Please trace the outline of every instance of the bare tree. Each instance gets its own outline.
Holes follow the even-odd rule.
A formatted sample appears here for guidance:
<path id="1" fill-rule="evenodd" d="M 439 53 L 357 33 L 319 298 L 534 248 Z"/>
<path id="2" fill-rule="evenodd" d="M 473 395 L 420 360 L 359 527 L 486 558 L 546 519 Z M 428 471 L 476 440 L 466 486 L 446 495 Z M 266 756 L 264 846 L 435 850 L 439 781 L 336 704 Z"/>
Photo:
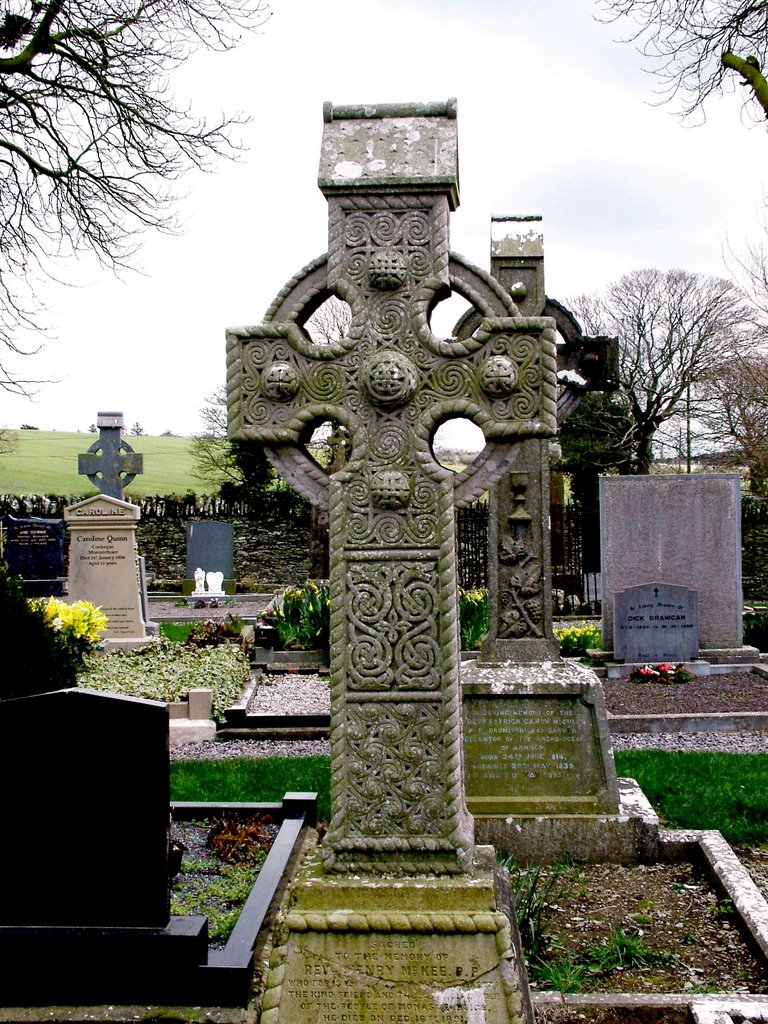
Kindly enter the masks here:
<path id="1" fill-rule="evenodd" d="M 170 76 L 198 46 L 225 52 L 235 46 L 243 31 L 263 23 L 267 12 L 263 0 L 5 0 L 0 16 L 0 344 L 13 353 L 29 353 L 17 338 L 23 329 L 36 329 L 40 304 L 31 283 L 43 276 L 54 276 L 58 258 L 91 250 L 106 267 L 128 266 L 143 229 L 173 230 L 173 183 L 190 167 L 208 169 L 214 156 L 235 156 L 238 146 L 228 131 L 244 119 L 222 117 L 211 125 L 196 117 L 170 93 Z M 0 364 L 0 388 L 25 393 L 27 384 Z"/>
<path id="2" fill-rule="evenodd" d="M 228 440 L 227 433 L 226 387 L 222 385 L 208 395 L 200 412 L 204 427 L 203 431 L 193 436 L 191 448 L 194 466 L 194 475 L 200 480 L 213 485 L 218 489 L 225 485 L 240 487 L 258 487 L 266 483 L 273 473 L 263 450 L 257 443 L 243 440 Z"/>
<path id="3" fill-rule="evenodd" d="M 747 89 L 752 111 L 768 118 L 768 82 L 763 72 L 768 56 L 768 1 L 756 0 L 598 0 L 613 22 L 624 16 L 632 18 L 637 26 L 628 38 L 638 43 L 641 52 L 664 84 L 663 90 L 668 96 L 678 98 L 685 115 L 698 111 L 709 96 L 724 90 L 729 73 L 735 73 Z"/>
<path id="4" fill-rule="evenodd" d="M 728 280 L 681 271 L 638 270 L 627 274 L 600 295 L 580 297 L 569 304 L 588 332 L 619 336 L 618 391 L 631 420 L 631 436 L 628 440 L 632 455 L 628 470 L 638 474 L 649 473 L 653 458 L 653 438 L 661 425 L 680 410 L 680 404 L 707 377 L 749 350 L 753 340 L 754 312 L 741 291 Z"/>
<path id="5" fill-rule="evenodd" d="M 747 468 L 751 493 L 763 497 L 768 496 L 768 356 L 756 354 L 748 357 L 736 359 L 706 378 L 701 384 L 701 395 L 706 404 L 700 416 L 704 429 L 703 435 L 720 454 L 720 463 L 733 468 Z"/>

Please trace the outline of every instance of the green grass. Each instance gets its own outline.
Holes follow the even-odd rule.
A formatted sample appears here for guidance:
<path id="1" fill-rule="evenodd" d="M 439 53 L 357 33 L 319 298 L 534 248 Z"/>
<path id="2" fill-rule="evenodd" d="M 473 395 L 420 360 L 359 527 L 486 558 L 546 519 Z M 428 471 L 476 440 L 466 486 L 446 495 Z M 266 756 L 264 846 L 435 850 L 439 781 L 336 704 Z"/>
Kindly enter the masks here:
<path id="1" fill-rule="evenodd" d="M 718 829 L 730 843 L 755 844 L 768 843 L 768 754 L 685 753 L 654 751 L 622 751 L 615 755 L 617 774 L 636 779 L 648 799 L 667 825 L 675 828 Z"/>
<path id="2" fill-rule="evenodd" d="M 184 761 L 171 763 L 171 801 L 214 802 L 220 801 L 239 802 L 271 802 L 281 800 L 286 792 L 318 792 L 318 821 L 330 820 L 330 760 L 326 755 L 300 758 L 234 759 L 220 761 Z"/>
<path id="3" fill-rule="evenodd" d="M 192 622 L 175 623 L 161 622 L 159 627 L 161 636 L 167 639 L 179 642 L 185 642 L 196 623 Z"/>
<path id="4" fill-rule="evenodd" d="M 718 830 L 731 842 L 750 844 L 768 843 L 768 755 L 673 753 L 654 751 L 626 751 L 615 754 L 618 775 L 635 778 L 654 807 L 669 827 Z M 278 801 L 289 791 L 316 791 L 318 795 L 318 818 L 327 821 L 330 816 L 330 764 L 328 756 L 306 758 L 238 759 L 221 761 L 175 762 L 171 765 L 171 799 L 179 801 Z"/>
<path id="5" fill-rule="evenodd" d="M 78 455 L 85 453 L 98 438 L 98 434 L 31 430 L 9 431 L 16 441 L 14 451 L 0 455 L 0 494 L 80 495 L 87 496 L 98 492 L 86 477 L 78 474 Z M 144 473 L 136 477 L 125 491 L 128 498 L 160 494 L 206 493 L 211 487 L 194 477 L 190 439 L 179 437 L 124 436 L 127 443 L 137 452 L 144 455 Z"/>

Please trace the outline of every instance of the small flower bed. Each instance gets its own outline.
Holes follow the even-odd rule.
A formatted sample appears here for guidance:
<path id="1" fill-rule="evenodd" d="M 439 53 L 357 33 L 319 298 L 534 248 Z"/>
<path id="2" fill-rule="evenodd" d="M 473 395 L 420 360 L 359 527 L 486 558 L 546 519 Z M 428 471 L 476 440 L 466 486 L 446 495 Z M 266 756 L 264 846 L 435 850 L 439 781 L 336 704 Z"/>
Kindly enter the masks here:
<path id="1" fill-rule="evenodd" d="M 80 657 L 99 643 L 107 625 L 107 618 L 99 608 L 90 602 L 82 600 L 69 603 L 54 597 L 31 599 L 30 604 L 33 608 L 41 612 L 46 623 L 54 632 L 58 633 L 61 641 L 75 657 Z"/>
<path id="2" fill-rule="evenodd" d="M 194 647 L 211 647 L 226 643 L 235 643 L 246 649 L 248 645 L 242 635 L 243 621 L 239 616 L 227 615 L 224 620 L 214 620 L 210 619 L 194 623 L 187 634 L 184 643 Z"/>
<path id="3" fill-rule="evenodd" d="M 675 665 L 668 663 L 661 663 L 657 666 L 645 665 L 634 669 L 629 678 L 631 682 L 642 683 L 681 684 L 687 682 L 692 678 L 692 674 L 686 669 L 682 663 Z"/>
<path id="4" fill-rule="evenodd" d="M 560 655 L 564 657 L 584 657 L 589 649 L 601 649 L 601 631 L 599 626 L 593 623 L 574 623 L 567 625 L 555 625 L 552 631 L 559 643 Z"/>
<path id="5" fill-rule="evenodd" d="M 282 647 L 287 650 L 305 650 L 320 649 L 327 652 L 329 647 L 330 596 L 328 584 L 309 583 L 299 588 L 288 588 L 276 599 L 274 607 L 266 609 L 262 614 L 263 623 L 276 627 Z"/>

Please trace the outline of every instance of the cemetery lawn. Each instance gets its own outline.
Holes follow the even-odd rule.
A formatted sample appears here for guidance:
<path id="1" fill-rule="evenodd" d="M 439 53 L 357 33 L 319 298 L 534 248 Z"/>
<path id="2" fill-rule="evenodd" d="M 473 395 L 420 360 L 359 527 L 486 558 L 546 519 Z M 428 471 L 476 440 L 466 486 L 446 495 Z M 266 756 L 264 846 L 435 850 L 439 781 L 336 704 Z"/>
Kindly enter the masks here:
<path id="1" fill-rule="evenodd" d="M 88 496 L 97 492 L 88 479 L 77 472 L 78 455 L 85 453 L 98 438 L 98 434 L 54 431 L 22 430 L 8 432 L 15 440 L 14 450 L 0 456 L 0 494 L 56 494 Z M 147 495 L 182 494 L 201 491 L 203 484 L 195 475 L 189 438 L 170 436 L 161 437 L 124 435 L 125 441 L 136 451 L 144 455 L 144 472 L 136 477 L 126 489 L 127 501 Z"/>
<path id="2" fill-rule="evenodd" d="M 768 992 L 768 980 L 739 935 L 731 906 L 717 896 L 699 868 L 688 863 L 648 865 L 628 868 L 612 865 L 580 865 L 573 862 L 548 869 L 511 867 L 532 983 L 536 989 L 570 992 L 749 992 Z M 718 828 L 730 842 L 768 899 L 768 798 L 768 755 L 670 753 L 657 751 L 626 751 L 615 754 L 618 774 L 636 778 L 668 827 Z M 329 757 L 318 756 L 305 758 L 229 759 L 218 761 L 178 761 L 171 764 L 172 800 L 279 801 L 287 790 L 319 792 L 318 821 L 325 822 L 330 817 Z M 555 1024 L 547 1011 L 541 1024 Z M 221 917 L 229 912 L 224 904 Z"/>
<path id="3" fill-rule="evenodd" d="M 282 757 L 258 759 L 235 758 L 218 761 L 183 761 L 171 762 L 171 801 L 212 802 L 220 801 L 235 802 L 280 802 L 286 792 L 318 792 L 318 820 L 322 822 L 330 820 L 330 759 L 325 755 L 298 758 Z"/>

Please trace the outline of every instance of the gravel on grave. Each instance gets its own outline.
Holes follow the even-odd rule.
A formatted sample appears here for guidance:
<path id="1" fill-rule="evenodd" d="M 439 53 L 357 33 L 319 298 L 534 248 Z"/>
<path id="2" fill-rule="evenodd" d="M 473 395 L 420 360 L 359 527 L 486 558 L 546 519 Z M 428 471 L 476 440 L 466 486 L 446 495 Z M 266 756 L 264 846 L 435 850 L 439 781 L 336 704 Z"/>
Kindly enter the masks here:
<path id="1" fill-rule="evenodd" d="M 698 701 L 698 712 L 712 713 L 713 701 L 729 702 L 724 710 L 739 710 L 730 705 L 731 700 L 744 700 L 748 692 L 753 703 L 743 710 L 768 710 L 768 680 L 746 671 L 726 675 L 698 677 L 685 684 L 658 686 L 631 683 L 627 680 L 603 680 L 608 711 L 615 714 L 646 713 L 663 713 L 652 704 L 657 691 L 662 691 L 661 698 L 674 700 L 677 713 L 686 711 L 684 697 L 693 711 L 693 701 Z M 267 714 L 309 714 L 326 713 L 329 709 L 329 683 L 327 677 L 309 674 L 260 675 L 248 706 L 249 712 Z M 613 750 L 648 749 L 737 753 L 768 753 L 768 732 L 749 731 L 732 733 L 716 732 L 652 734 L 648 733 L 612 735 Z M 326 755 L 330 752 L 328 740 L 234 740 L 172 745 L 171 760 L 184 760 Z M 738 688 L 740 696 L 725 698 L 717 695 L 734 692 Z M 633 707 L 632 701 L 638 701 L 644 710 L 626 710 Z"/>

